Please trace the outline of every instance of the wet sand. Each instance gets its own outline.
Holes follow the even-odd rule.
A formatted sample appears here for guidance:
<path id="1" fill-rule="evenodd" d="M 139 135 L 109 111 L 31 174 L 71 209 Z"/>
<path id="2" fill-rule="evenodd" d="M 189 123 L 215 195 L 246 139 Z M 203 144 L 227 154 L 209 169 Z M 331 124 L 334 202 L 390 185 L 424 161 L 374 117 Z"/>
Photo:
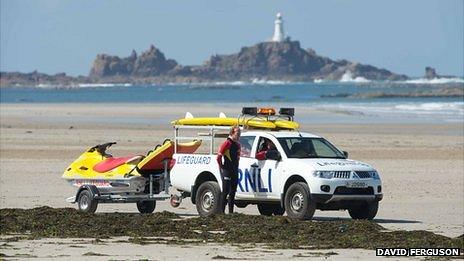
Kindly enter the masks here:
<path id="1" fill-rule="evenodd" d="M 171 138 L 173 134 L 169 121 L 181 117 L 189 110 L 196 116 L 210 116 L 222 111 L 229 115 L 236 115 L 240 107 L 194 104 L 144 105 L 131 104 L 0 104 L 0 208 L 30 208 L 38 206 L 65 207 L 73 206 L 65 202 L 65 198 L 74 195 L 75 191 L 60 178 L 65 167 L 89 146 L 108 141 L 118 141 L 111 151 L 116 157 L 128 154 L 144 154 L 166 138 Z M 378 169 L 382 177 L 385 197 L 380 204 L 380 209 L 375 221 L 388 229 L 417 230 L 426 230 L 452 237 L 464 234 L 464 127 L 462 123 L 423 123 L 419 124 L 397 123 L 351 124 L 323 123 L 304 123 L 301 130 L 318 134 L 328 139 L 338 147 L 350 153 L 350 158 L 369 163 Z M 185 216 L 193 216 L 197 214 L 194 206 L 187 200 L 176 210 L 166 202 L 159 202 L 156 211 L 166 210 Z M 99 206 L 97 212 L 137 212 L 135 204 L 108 204 Z M 315 220 L 349 219 L 349 215 L 344 211 L 316 211 Z M 334 116 L 331 112 L 297 109 L 301 113 Z M 258 214 L 256 207 L 249 206 L 244 209 L 236 209 L 239 213 Z M 150 257 L 158 259 L 176 258 L 167 254 Z M 135 253 L 132 257 L 120 256 L 115 253 L 115 258 L 139 258 Z M 181 249 L 181 246 L 163 246 L 168 249 Z M 359 250 L 351 250 L 345 253 L 353 253 L 355 258 Z M 267 260 L 289 256 L 281 256 L 268 256 Z M 241 248 L 228 247 L 234 252 L 240 252 Z M 41 253 L 38 246 L 36 256 L 45 257 Z M 173 250 L 177 254 L 182 257 L 182 250 Z M 145 246 L 134 246 L 142 251 Z M 372 251 L 367 251 L 366 257 L 372 255 Z M 18 245 L 29 243 L 21 240 Z M 201 259 L 211 259 L 205 255 Z M 103 259 L 113 258 L 106 255 Z"/>

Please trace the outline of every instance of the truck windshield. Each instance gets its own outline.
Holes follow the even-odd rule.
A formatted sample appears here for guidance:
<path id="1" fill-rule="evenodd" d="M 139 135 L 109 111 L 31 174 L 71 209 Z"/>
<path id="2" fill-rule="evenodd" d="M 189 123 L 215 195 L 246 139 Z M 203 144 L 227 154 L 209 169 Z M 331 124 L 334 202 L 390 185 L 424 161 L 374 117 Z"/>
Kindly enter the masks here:
<path id="1" fill-rule="evenodd" d="M 278 138 L 279 142 L 283 148 L 288 158 L 339 158 L 344 159 L 346 158 L 343 153 L 330 143 L 326 140 L 322 138 L 310 138 L 296 137 L 294 138 Z"/>

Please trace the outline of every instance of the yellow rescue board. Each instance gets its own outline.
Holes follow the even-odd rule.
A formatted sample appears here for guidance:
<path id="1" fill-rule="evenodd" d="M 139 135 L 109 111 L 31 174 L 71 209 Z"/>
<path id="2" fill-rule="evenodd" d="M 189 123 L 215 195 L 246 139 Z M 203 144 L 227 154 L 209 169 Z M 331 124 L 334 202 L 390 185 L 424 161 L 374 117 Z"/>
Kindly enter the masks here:
<path id="1" fill-rule="evenodd" d="M 287 129 L 292 130 L 297 129 L 299 128 L 299 124 L 297 122 L 285 120 L 276 120 L 274 123 L 276 126 L 277 127 L 281 129 Z"/>
<path id="2" fill-rule="evenodd" d="M 239 125 L 244 126 L 244 125 L 256 128 L 273 129 L 277 126 L 272 122 L 264 120 L 254 119 L 244 119 L 230 118 L 208 117 L 202 118 L 185 118 L 170 122 L 173 124 L 180 125 L 193 125 L 198 126 L 203 125 L 226 126 L 230 126 Z"/>

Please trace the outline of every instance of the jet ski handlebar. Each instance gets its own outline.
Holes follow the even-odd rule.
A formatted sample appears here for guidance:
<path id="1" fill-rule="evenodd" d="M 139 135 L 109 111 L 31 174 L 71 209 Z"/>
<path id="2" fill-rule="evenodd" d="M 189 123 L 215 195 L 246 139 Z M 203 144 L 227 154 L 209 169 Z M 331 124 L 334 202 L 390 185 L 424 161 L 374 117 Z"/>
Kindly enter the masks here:
<path id="1" fill-rule="evenodd" d="M 93 147 L 88 150 L 91 152 L 97 150 L 100 154 L 105 155 L 106 155 L 106 150 L 110 147 L 115 144 L 117 144 L 117 142 L 107 142 L 109 143 L 100 144 Z"/>

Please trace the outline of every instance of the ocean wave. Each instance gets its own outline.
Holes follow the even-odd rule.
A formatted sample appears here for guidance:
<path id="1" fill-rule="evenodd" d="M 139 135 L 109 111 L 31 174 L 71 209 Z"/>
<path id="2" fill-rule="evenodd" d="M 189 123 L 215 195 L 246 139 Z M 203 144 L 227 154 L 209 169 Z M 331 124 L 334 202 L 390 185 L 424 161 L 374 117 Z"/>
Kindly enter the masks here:
<path id="1" fill-rule="evenodd" d="M 462 117 L 464 114 L 464 102 L 410 102 L 406 103 L 351 103 L 329 104 L 325 104 L 318 106 L 321 108 L 327 110 L 343 111 L 353 113 L 361 113 L 369 115 L 420 115 L 442 115 Z"/>
<path id="2" fill-rule="evenodd" d="M 413 84 L 438 84 L 457 83 L 464 83 L 464 79 L 463 78 L 459 78 L 456 77 L 452 78 L 440 78 L 426 79 L 424 78 L 414 79 L 403 81 L 404 83 Z"/>
<path id="3" fill-rule="evenodd" d="M 76 87 L 85 88 L 103 87 L 129 87 L 133 85 L 130 83 L 80 83 L 82 84 L 77 84 Z"/>
<path id="4" fill-rule="evenodd" d="M 367 83 L 371 82 L 371 81 L 363 77 L 357 76 L 359 77 L 353 77 L 352 73 L 350 71 L 346 71 L 343 75 L 339 81 L 342 82 L 359 83 Z"/>
<path id="5" fill-rule="evenodd" d="M 429 102 L 431 103 L 409 104 L 400 104 L 395 106 L 396 109 L 407 111 L 424 112 L 454 112 L 463 115 L 464 113 L 464 103 L 462 102 Z"/>
<path id="6" fill-rule="evenodd" d="M 294 82 L 283 81 L 273 80 L 256 79 L 258 78 L 252 80 L 251 84 L 258 85 L 276 85 L 293 84 L 298 84 Z"/>
<path id="7" fill-rule="evenodd" d="M 299 82 L 280 81 L 278 80 L 269 80 L 254 78 L 256 79 L 254 79 L 250 81 L 225 81 L 211 82 L 193 83 L 183 84 L 171 84 L 174 85 L 188 85 L 194 88 L 203 87 L 207 88 L 208 87 L 224 87 L 237 86 L 258 85 L 289 85 L 302 84 Z"/>

